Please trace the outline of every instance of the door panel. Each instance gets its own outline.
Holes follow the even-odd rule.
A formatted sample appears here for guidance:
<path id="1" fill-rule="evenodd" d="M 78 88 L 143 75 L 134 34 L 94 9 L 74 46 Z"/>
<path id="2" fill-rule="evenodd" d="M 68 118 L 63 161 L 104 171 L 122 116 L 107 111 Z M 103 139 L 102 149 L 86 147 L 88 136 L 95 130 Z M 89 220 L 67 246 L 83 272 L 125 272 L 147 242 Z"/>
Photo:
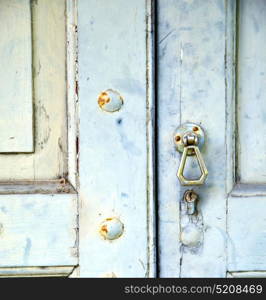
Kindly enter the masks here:
<path id="1" fill-rule="evenodd" d="M 226 68 L 230 61 L 231 45 L 226 43 L 226 39 L 230 39 L 230 33 L 227 29 L 227 23 L 232 21 L 226 11 L 232 3 L 227 1 L 168 1 L 160 0 L 158 4 L 158 118 L 159 202 L 159 222 L 160 277 L 223 277 L 226 273 L 226 183 L 225 179 L 226 153 L 225 148 L 226 104 L 225 100 L 230 88 L 227 84 L 227 77 Z M 200 124 L 205 130 L 207 137 L 205 146 L 202 153 L 209 171 L 209 176 L 205 185 L 199 188 L 193 187 L 199 194 L 198 214 L 193 217 L 188 216 L 183 198 L 184 193 L 188 188 L 181 187 L 176 175 L 180 160 L 180 154 L 176 151 L 173 139 L 175 128 L 186 122 L 192 122 Z M 192 178 L 195 174 L 193 166 L 188 171 L 188 176 Z M 182 242 L 182 237 L 188 241 L 189 246 Z M 228 62 L 224 59 L 228 56 Z M 196 232 L 195 238 L 192 232 Z"/>
<path id="2" fill-rule="evenodd" d="M 265 157 L 264 78 L 266 58 L 264 53 L 266 1 L 162 1 L 158 1 L 158 125 L 159 139 L 158 143 L 159 159 L 159 227 L 160 273 L 162 277 L 176 276 L 187 277 L 212 277 L 239 276 L 239 271 L 253 276 L 266 270 L 265 257 L 265 219 L 262 212 L 266 209 L 265 168 Z M 175 174 L 179 165 L 180 155 L 174 147 L 173 136 L 176 126 L 186 122 L 199 123 L 205 130 L 207 137 L 204 149 L 202 151 L 209 173 L 206 183 L 200 187 L 190 187 L 199 194 L 198 213 L 188 216 L 187 206 L 183 198 L 184 191 L 190 188 L 180 186 Z M 192 164 L 186 176 L 193 177 L 195 171 Z"/>
<path id="3" fill-rule="evenodd" d="M 55 1 L 43 1 L 32 1 L 31 9 L 32 14 L 28 16 L 30 24 L 32 18 L 32 24 L 33 78 L 27 78 L 33 88 L 34 106 L 33 116 L 34 122 L 34 149 L 33 153 L 7 154 L 0 155 L 0 162 L 1 168 L 0 177 L 0 181 L 35 180 L 55 180 L 59 178 L 65 177 L 68 171 L 67 153 L 68 149 L 67 142 L 67 128 L 68 124 L 67 117 L 67 107 L 66 96 L 67 92 L 66 79 L 66 35 L 65 0 L 57 0 Z M 16 126 L 16 132 L 19 132 L 23 136 L 27 135 L 27 125 L 23 123 L 19 126 Z M 11 116 L 3 114 L 1 121 L 17 119 L 16 115 L 12 115 L 17 111 L 10 110 Z M 27 109 L 27 105 L 21 102 L 21 107 Z M 7 2 L 7 0 L 1 0 L 1 4 Z M 71 126 L 73 126 L 72 117 L 71 119 Z M 76 102 L 72 97 L 71 101 Z M 74 113 L 73 109 L 69 114 Z M 5 127 L 0 131 L 5 131 Z M 13 5 L 10 9 L 14 9 Z"/>
<path id="4" fill-rule="evenodd" d="M 33 113 L 32 109 L 33 105 L 32 92 L 32 46 L 31 23 L 31 9 L 29 0 L 0 0 L 0 26 L 1 30 L 0 51 L 1 62 L 0 75 L 1 88 L 0 89 L 0 109 L 1 113 L 0 126 L 0 152 L 33 152 Z"/>
<path id="5" fill-rule="evenodd" d="M 266 2 L 262 0 L 256 1 L 239 1 L 238 18 L 238 59 L 237 63 L 238 67 L 237 106 L 238 138 L 237 143 L 238 147 L 237 156 L 237 172 L 238 180 L 244 183 L 266 183 L 266 175 L 264 166 L 266 165 L 266 141 L 265 137 L 266 105 L 265 107 L 266 91 L 265 81 L 266 75 L 266 54 L 264 50 L 266 46 L 266 41 L 265 37 L 266 33 Z"/>
<path id="6" fill-rule="evenodd" d="M 265 252 L 266 238 L 266 220 L 263 213 L 266 208 L 266 195 L 265 191 L 256 188 L 257 195 L 252 196 L 251 194 L 247 195 L 244 191 L 236 195 L 235 191 L 228 200 L 229 205 L 228 210 L 228 231 L 229 235 L 228 246 L 228 271 L 261 271 L 266 270 L 266 256 Z M 244 186 L 243 189 L 247 190 Z"/>
<path id="7" fill-rule="evenodd" d="M 76 202 L 77 198 L 75 194 L 62 195 L 42 194 L 33 194 L 29 195 L 0 195 L 0 228 L 1 232 L 0 239 L 0 275 L 2 267 L 12 267 L 52 266 L 62 266 L 75 265 L 77 252 L 76 243 L 76 219 L 77 211 Z"/>
<path id="8" fill-rule="evenodd" d="M 223 0 L 139 0 L 128 2 L 121 0 L 78 0 L 32 1 L 0 0 L 0 12 L 4 38 L 0 43 L 1 57 L 9 66 L 0 72 L 0 80 L 4 88 L 0 90 L 0 109 L 5 112 L 0 122 L 0 276 L 69 276 L 75 268 L 74 276 L 89 277 L 155 277 L 157 268 L 159 277 L 232 277 L 266 275 L 265 243 L 265 219 L 262 212 L 266 209 L 264 119 L 264 106 L 266 57 L 264 53 L 266 2 L 246 0 L 231 1 Z M 175 128 L 186 122 L 193 122 L 203 127 L 207 138 L 201 151 L 210 175 L 204 185 L 189 187 L 181 186 L 176 176 L 181 156 L 175 148 L 174 139 Z M 192 187 L 199 197 L 195 214 L 190 214 L 183 194 Z M 16 42 L 16 49 L 24 58 L 23 63 L 12 59 L 5 47 Z M 187 160 L 186 176 L 192 178 L 198 174 L 195 161 L 190 156 Z M 18 64 L 21 68 L 19 81 L 15 71 Z M 17 26 L 4 26 L 17 20 Z M 23 44 L 17 43 L 23 34 Z M 17 90 L 10 87 L 18 83 Z M 12 132 L 15 123 L 15 136 Z M 156 215 L 158 224 L 156 233 Z"/>
<path id="9" fill-rule="evenodd" d="M 237 52 L 237 56 L 236 119 L 236 184 L 228 199 L 228 232 L 229 236 L 228 245 L 228 270 L 233 271 L 266 271 L 265 254 L 266 237 L 265 232 L 266 225 L 263 211 L 264 212 L 266 208 L 265 169 L 266 158 L 265 157 L 265 102 L 266 92 L 265 85 L 266 63 L 265 46 L 266 20 L 266 2 L 262 0 L 256 1 L 247 1 L 239 0 L 238 5 L 237 16 L 238 20 L 237 35 L 238 43 Z"/>
<path id="10" fill-rule="evenodd" d="M 133 1 L 115 0 L 111 1 L 99 0 L 79 0 L 78 4 L 79 18 L 79 80 L 80 122 L 80 203 L 81 210 L 80 219 L 80 276 L 91 277 L 111 276 L 120 277 L 136 277 L 155 276 L 154 206 L 153 171 L 153 143 L 152 134 L 153 116 L 152 112 L 153 104 L 153 83 L 152 79 L 153 71 L 152 58 L 151 17 L 152 1 L 139 0 Z M 108 233 L 108 222 L 112 222 L 113 218 L 119 219 L 123 223 L 124 229 L 121 236 L 112 240 L 106 239 L 100 234 L 101 228 Z M 117 107 L 116 111 L 109 110 L 106 104 L 121 102 L 120 97 L 123 97 L 123 105 Z M 106 92 L 105 96 L 101 98 L 102 92 Z"/>

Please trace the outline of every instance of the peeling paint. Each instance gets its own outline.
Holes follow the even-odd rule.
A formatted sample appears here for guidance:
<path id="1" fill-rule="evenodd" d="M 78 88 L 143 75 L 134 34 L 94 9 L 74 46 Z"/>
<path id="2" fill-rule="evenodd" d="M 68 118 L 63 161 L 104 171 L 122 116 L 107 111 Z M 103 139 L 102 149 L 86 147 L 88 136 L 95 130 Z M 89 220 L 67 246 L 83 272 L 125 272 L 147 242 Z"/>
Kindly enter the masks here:
<path id="1" fill-rule="evenodd" d="M 204 226 L 203 217 L 201 212 L 198 208 L 195 213 L 191 215 L 188 214 L 187 205 L 186 200 L 185 202 L 183 198 L 180 205 L 180 213 L 181 211 L 180 220 L 180 240 L 182 244 L 182 254 L 188 252 L 192 254 L 196 254 L 200 252 L 202 248 L 204 240 Z"/>

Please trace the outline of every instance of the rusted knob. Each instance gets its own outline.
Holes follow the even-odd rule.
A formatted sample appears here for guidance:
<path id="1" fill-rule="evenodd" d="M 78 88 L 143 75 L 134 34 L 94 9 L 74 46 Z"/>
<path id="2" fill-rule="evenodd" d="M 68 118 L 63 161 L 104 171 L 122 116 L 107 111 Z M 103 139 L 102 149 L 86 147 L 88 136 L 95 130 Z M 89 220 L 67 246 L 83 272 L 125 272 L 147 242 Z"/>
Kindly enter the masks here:
<path id="1" fill-rule="evenodd" d="M 123 99 L 119 92 L 116 91 L 111 89 L 108 89 L 104 91 L 100 93 L 100 94 L 98 97 L 98 104 L 100 108 L 104 111 L 112 113 L 120 110 L 123 105 L 124 100 Z"/>
<path id="2" fill-rule="evenodd" d="M 187 205 L 187 213 L 188 215 L 192 215 L 197 213 L 197 208 L 198 194 L 192 190 L 187 190 L 184 194 L 184 200 L 186 201 Z"/>
<path id="3" fill-rule="evenodd" d="M 100 233 L 104 239 L 110 240 L 114 240 L 118 238 L 123 234 L 124 228 L 124 224 L 116 217 L 111 217 L 113 218 L 108 218 L 104 220 L 101 224 L 100 229 Z"/>

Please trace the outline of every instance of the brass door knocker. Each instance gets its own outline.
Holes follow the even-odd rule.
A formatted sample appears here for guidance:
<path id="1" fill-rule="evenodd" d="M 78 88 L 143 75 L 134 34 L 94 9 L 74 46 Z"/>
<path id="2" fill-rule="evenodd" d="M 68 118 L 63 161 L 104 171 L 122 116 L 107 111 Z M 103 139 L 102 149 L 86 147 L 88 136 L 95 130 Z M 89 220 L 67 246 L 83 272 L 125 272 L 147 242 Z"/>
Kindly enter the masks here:
<path id="1" fill-rule="evenodd" d="M 174 136 L 174 140 L 176 147 L 179 152 L 183 153 L 181 158 L 180 165 L 177 172 L 177 176 L 181 184 L 185 186 L 192 185 L 203 185 L 208 175 L 208 171 L 205 165 L 203 158 L 201 154 L 200 149 L 203 145 L 205 140 L 204 135 L 202 128 L 198 125 L 190 123 L 187 123 L 182 125 L 177 128 Z M 192 156 L 195 155 L 197 159 L 201 173 L 201 176 L 197 179 L 189 179 L 184 176 L 184 172 L 186 161 L 188 156 Z"/>

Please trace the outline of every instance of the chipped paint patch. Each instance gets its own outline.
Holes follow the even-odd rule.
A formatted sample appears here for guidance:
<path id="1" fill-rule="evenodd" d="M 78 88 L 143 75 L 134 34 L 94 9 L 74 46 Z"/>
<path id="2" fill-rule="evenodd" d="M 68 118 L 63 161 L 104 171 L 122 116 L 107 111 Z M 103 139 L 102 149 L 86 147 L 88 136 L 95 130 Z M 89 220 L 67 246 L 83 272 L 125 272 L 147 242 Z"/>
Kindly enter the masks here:
<path id="1" fill-rule="evenodd" d="M 202 236 L 201 231 L 196 224 L 190 223 L 185 227 L 181 233 L 181 241 L 183 245 L 190 247 L 194 247 L 200 244 Z"/>
<path id="2" fill-rule="evenodd" d="M 204 225 L 203 218 L 202 214 L 200 210 L 197 210 L 194 214 L 190 215 L 189 216 L 187 208 L 187 204 L 183 199 L 181 202 L 181 225 L 180 240 L 183 246 L 183 250 L 188 251 L 191 253 L 198 253 L 200 250 L 203 244 L 204 238 Z"/>
<path id="3" fill-rule="evenodd" d="M 30 254 L 31 246 L 32 248 L 32 243 L 30 238 L 27 238 L 26 240 L 26 244 L 24 249 L 23 262 L 26 263 Z"/>

